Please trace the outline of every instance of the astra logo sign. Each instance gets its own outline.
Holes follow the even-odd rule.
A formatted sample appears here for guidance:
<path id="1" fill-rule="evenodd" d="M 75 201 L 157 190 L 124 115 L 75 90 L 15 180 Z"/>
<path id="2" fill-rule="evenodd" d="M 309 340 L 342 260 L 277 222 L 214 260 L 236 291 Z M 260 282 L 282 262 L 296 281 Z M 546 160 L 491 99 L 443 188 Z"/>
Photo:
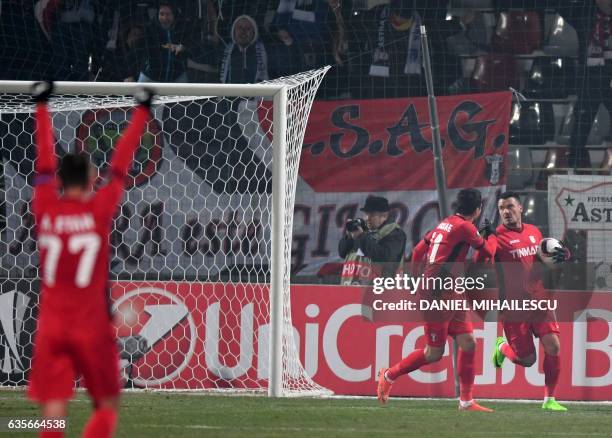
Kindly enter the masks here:
<path id="1" fill-rule="evenodd" d="M 432 135 L 426 98 L 316 102 L 310 116 L 304 140 L 300 175 L 318 192 L 417 190 L 434 189 L 432 143 Z M 511 95 L 505 92 L 478 95 L 442 97 L 438 99 L 439 116 L 444 162 L 449 187 L 482 187 L 504 183 L 505 172 L 503 159 L 506 155 Z M 468 165 L 471 171 L 463 171 Z"/>
<path id="2" fill-rule="evenodd" d="M 609 231 L 612 221 L 612 183 L 608 177 L 595 177 L 581 180 L 577 178 L 573 180 L 566 176 L 564 180 L 557 176 L 553 181 L 551 193 L 554 197 L 549 209 L 556 215 L 561 215 L 565 228 L 564 232 L 568 229 L 594 231 Z"/>

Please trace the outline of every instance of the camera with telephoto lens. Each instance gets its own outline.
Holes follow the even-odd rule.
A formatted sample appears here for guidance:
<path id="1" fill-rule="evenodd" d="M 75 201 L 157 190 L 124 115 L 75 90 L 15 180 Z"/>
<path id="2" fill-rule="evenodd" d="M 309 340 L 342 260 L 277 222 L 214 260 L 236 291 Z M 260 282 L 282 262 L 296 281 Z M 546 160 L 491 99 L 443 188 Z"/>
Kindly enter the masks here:
<path id="1" fill-rule="evenodd" d="M 358 218 L 356 219 L 351 219 L 347 220 L 346 225 L 346 229 L 348 232 L 352 232 L 357 231 L 360 227 L 363 231 L 367 231 L 367 226 L 365 222 L 362 218 Z"/>

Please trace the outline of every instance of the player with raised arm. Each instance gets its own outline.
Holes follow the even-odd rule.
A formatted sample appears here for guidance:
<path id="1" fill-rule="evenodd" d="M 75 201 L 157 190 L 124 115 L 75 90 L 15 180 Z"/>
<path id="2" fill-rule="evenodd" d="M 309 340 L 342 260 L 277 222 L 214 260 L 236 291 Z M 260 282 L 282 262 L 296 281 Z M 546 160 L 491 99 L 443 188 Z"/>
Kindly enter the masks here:
<path id="1" fill-rule="evenodd" d="M 110 437 L 116 427 L 120 388 L 119 361 L 115 335 L 111 320 L 108 284 L 109 270 L 109 236 L 118 205 L 123 195 L 126 177 L 146 124 L 150 118 L 151 90 L 144 89 L 135 97 L 139 105 L 134 109 L 131 122 L 119 141 L 112 157 L 108 184 L 96 192 L 92 190 L 96 173 L 86 156 L 79 154 L 66 154 L 57 170 L 52 126 L 47 104 L 53 90 L 52 82 L 38 82 L 33 88 L 33 98 L 36 103 L 36 138 L 37 150 L 33 202 L 40 258 L 41 288 L 40 307 L 28 393 L 30 398 L 40 404 L 44 418 L 65 418 L 68 399 L 72 398 L 75 377 L 82 376 L 93 402 L 94 410 L 83 432 L 84 437 Z M 62 431 L 41 431 L 41 437 L 62 437 Z"/>
<path id="2" fill-rule="evenodd" d="M 455 310 L 434 315 L 431 311 L 424 313 L 425 325 L 424 325 L 427 344 L 424 349 L 417 349 L 390 368 L 382 368 L 379 372 L 377 393 L 379 401 L 383 404 L 387 402 L 393 382 L 402 375 L 407 374 L 423 366 L 440 360 L 443 355 L 448 336 L 454 337 L 459 345 L 457 365 L 460 383 L 460 395 L 459 410 L 493 412 L 493 410 L 481 406 L 473 400 L 473 387 L 475 375 L 475 348 L 476 344 L 473 334 L 473 327 L 466 310 Z M 492 255 L 494 251 L 494 241 L 489 241 L 480 236 L 474 224 L 481 214 L 482 202 L 480 191 L 474 189 L 465 189 L 458 192 L 456 213 L 444 219 L 417 244 L 413 251 L 413 276 L 419 275 L 422 263 L 424 278 L 436 278 L 463 275 L 462 265 L 470 247 Z M 454 292 L 431 291 L 421 288 L 416 292 L 425 300 L 454 298 Z"/>
<path id="3" fill-rule="evenodd" d="M 497 274 L 500 299 L 543 299 L 548 297 L 542 281 L 541 265 L 538 261 L 537 248 L 542 239 L 541 231 L 536 226 L 522 222 L 523 210 L 518 193 L 512 192 L 503 192 L 499 197 L 497 206 L 502 222 L 495 231 L 496 249 L 494 260 Z M 538 337 L 543 345 L 544 351 L 543 369 L 545 377 L 545 391 L 542 409 L 554 411 L 568 410 L 556 401 L 554 395 L 560 373 L 561 363 L 559 355 L 560 348 L 559 329 L 554 312 L 529 311 L 513 312 L 504 311 L 501 316 L 506 338 L 501 337 L 497 338 L 493 356 L 493 365 L 500 369 L 505 358 L 520 366 L 529 367 L 536 363 L 536 352 L 533 337 Z M 556 248 L 553 258 L 555 264 L 570 260 L 570 252 L 566 247 Z M 477 260 L 488 259 L 484 254 L 476 253 Z M 489 234 L 493 230 L 486 230 L 484 234 Z"/>

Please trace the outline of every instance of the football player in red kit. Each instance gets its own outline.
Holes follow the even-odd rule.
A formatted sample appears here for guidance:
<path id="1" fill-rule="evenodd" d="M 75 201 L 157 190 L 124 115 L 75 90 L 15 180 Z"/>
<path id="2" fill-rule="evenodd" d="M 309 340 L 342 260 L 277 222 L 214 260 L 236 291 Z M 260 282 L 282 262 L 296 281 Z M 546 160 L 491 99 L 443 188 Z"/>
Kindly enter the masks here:
<path id="1" fill-rule="evenodd" d="M 84 437 L 112 437 L 116 424 L 120 385 L 119 360 L 114 331 L 111 321 L 108 284 L 109 268 L 109 236 L 116 211 L 124 191 L 124 182 L 145 126 L 149 119 L 152 93 L 144 88 L 136 97 L 139 105 L 133 110 L 131 122 L 119 141 L 111 161 L 108 184 L 96 192 L 92 191 L 96 173 L 86 156 L 79 154 L 68 154 L 63 157 L 56 176 L 56 161 L 52 126 L 47 104 L 54 85 L 49 82 L 39 82 L 33 88 L 33 97 L 36 104 L 36 138 L 37 150 L 33 202 L 40 258 L 41 292 L 38 323 L 35 339 L 33 361 L 28 391 L 29 397 L 40 404 L 44 418 L 65 417 L 67 402 L 72 396 L 75 376 L 82 375 L 95 409 L 84 430 Z M 41 431 L 41 437 L 62 437 L 62 431 Z"/>
<path id="2" fill-rule="evenodd" d="M 538 260 L 537 251 L 542 235 L 539 229 L 533 225 L 522 222 L 522 207 L 518 194 L 511 192 L 503 192 L 498 199 L 498 210 L 503 223 L 495 229 L 496 247 L 494 258 L 498 280 L 500 299 L 544 299 L 548 297 L 542 281 L 541 264 Z M 532 336 L 539 337 L 544 349 L 543 367 L 545 378 L 545 392 L 542 410 L 567 411 L 554 398 L 555 390 L 560 372 L 560 353 L 559 328 L 554 313 L 550 311 L 532 311 L 510 312 L 504 311 L 501 316 L 506 338 L 501 337 L 497 339 L 493 357 L 494 366 L 500 368 L 505 358 L 523 367 L 529 367 L 536 363 L 536 351 Z M 571 259 L 568 248 L 557 248 L 553 256 L 555 262 L 560 263 Z M 486 259 L 488 255 L 477 253 L 477 259 Z"/>
<path id="3" fill-rule="evenodd" d="M 473 400 L 475 344 L 472 325 L 466 310 L 427 312 L 423 314 L 425 321 L 424 325 L 427 344 L 425 348 L 416 350 L 390 368 L 382 368 L 379 372 L 379 379 L 377 391 L 379 401 L 384 404 L 388 399 L 392 383 L 400 376 L 411 372 L 423 366 L 440 360 L 444 353 L 446 342 L 449 335 L 455 338 L 459 346 L 457 365 L 460 383 L 460 397 L 459 410 L 492 412 L 492 410 L 481 406 Z M 417 244 L 413 251 L 413 276 L 418 275 L 421 270 L 419 265 L 423 264 L 423 278 L 457 277 L 463 274 L 463 263 L 470 247 L 491 255 L 494 253 L 494 243 L 482 238 L 474 224 L 481 214 L 482 201 L 480 192 L 475 189 L 465 189 L 458 192 L 456 213 L 446 218 L 432 230 L 426 234 L 425 238 Z M 421 289 L 417 291 L 422 299 L 431 300 L 433 294 L 439 298 L 451 300 L 456 296 L 454 291 L 444 292 Z"/>

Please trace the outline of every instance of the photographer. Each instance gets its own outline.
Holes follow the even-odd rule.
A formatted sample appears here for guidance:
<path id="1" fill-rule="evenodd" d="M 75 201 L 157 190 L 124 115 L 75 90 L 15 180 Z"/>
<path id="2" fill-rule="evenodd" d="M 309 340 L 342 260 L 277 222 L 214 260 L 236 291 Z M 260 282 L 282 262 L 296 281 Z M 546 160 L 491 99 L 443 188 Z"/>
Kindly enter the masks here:
<path id="1" fill-rule="evenodd" d="M 407 237 L 403 230 L 389 216 L 389 204 L 386 198 L 369 195 L 362 210 L 365 214 L 364 219 L 351 219 L 347 221 L 344 235 L 338 245 L 339 256 L 345 259 L 341 279 L 341 285 L 369 284 L 374 277 L 380 276 L 393 277 L 402 264 Z"/>

